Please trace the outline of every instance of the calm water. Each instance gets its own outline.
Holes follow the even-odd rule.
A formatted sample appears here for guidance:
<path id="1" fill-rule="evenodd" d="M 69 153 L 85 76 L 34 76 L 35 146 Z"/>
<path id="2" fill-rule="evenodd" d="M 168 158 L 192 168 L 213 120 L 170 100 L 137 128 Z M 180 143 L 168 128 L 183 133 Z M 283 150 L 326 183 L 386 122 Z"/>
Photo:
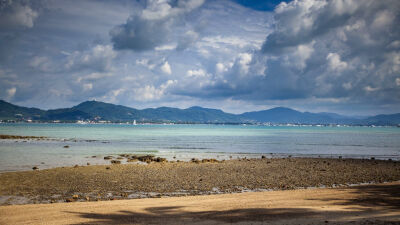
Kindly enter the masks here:
<path id="1" fill-rule="evenodd" d="M 225 159 L 241 157 L 259 157 L 263 155 L 270 157 L 300 156 L 323 157 L 336 157 L 367 158 L 372 157 L 385 159 L 390 158 L 400 160 L 400 128 L 392 127 L 273 127 L 257 126 L 201 125 L 134 125 L 100 124 L 90 125 L 68 124 L 0 124 L 0 134 L 43 136 L 54 138 L 52 140 L 42 141 L 0 140 L 0 171 L 30 170 L 34 166 L 45 168 L 61 166 L 69 166 L 77 164 L 83 165 L 89 162 L 93 164 L 104 164 L 109 162 L 103 160 L 104 155 L 115 155 L 123 153 L 152 154 L 170 159 L 175 159 L 187 160 L 194 157 L 199 158 L 211 158 Z M 66 144 L 70 148 L 63 148 Z"/>

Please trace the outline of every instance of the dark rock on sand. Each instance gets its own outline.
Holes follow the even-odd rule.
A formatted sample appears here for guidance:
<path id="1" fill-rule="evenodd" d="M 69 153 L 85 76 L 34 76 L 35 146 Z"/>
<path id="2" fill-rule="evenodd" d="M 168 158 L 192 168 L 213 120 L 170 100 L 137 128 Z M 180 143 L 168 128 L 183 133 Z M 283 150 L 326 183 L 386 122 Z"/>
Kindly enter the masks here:
<path id="1" fill-rule="evenodd" d="M 114 164 L 121 164 L 121 161 L 117 160 L 111 160 L 111 163 Z"/>
<path id="2" fill-rule="evenodd" d="M 34 170 L 39 170 L 39 168 L 35 166 L 36 167 L 31 168 Z"/>
<path id="3" fill-rule="evenodd" d="M 105 155 L 104 160 L 109 160 L 113 158 L 112 156 L 106 156 Z"/>
<path id="4" fill-rule="evenodd" d="M 67 145 L 63 146 L 63 148 L 70 148 L 68 147 L 70 146 Z"/>

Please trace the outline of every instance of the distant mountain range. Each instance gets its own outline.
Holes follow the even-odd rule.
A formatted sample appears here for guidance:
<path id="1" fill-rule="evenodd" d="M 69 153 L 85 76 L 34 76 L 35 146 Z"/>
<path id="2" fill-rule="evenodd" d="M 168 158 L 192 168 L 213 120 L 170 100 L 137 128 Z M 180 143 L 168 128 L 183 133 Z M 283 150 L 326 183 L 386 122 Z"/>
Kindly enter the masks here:
<path id="1" fill-rule="evenodd" d="M 289 108 L 279 107 L 266 110 L 236 114 L 227 113 L 217 109 L 204 108 L 196 106 L 185 109 L 167 107 L 151 108 L 140 110 L 120 105 L 116 105 L 97 101 L 87 101 L 73 107 L 51 110 L 43 110 L 36 108 L 29 108 L 19 106 L 0 100 L 0 120 L 12 120 L 53 121 L 58 120 L 62 122 L 74 122 L 78 120 L 104 121 L 119 122 L 131 122 L 135 120 L 139 122 L 164 122 L 187 123 L 260 123 L 283 124 L 336 124 L 359 125 L 393 125 L 395 126 L 400 124 L 400 113 L 387 115 L 379 115 L 362 119 L 345 116 L 333 113 L 314 113 L 297 111 Z"/>

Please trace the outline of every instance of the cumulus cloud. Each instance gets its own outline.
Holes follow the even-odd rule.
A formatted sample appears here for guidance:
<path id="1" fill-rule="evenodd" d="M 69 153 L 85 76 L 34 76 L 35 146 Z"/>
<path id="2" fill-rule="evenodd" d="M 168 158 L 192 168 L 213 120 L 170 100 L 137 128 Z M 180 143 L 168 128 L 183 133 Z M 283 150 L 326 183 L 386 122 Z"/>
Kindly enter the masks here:
<path id="1" fill-rule="evenodd" d="M 264 84 L 276 93 L 292 92 L 297 96 L 282 94 L 281 96 L 289 99 L 301 96 L 307 98 L 340 98 L 364 104 L 369 100 L 375 104 L 400 102 L 400 90 L 393 84 L 394 76 L 400 70 L 398 60 L 400 33 L 396 26 L 400 21 L 400 3 L 396 1 L 348 1 L 334 0 L 330 1 L 322 0 L 300 0 L 278 5 L 274 13 L 274 29 L 267 37 L 262 47 L 261 51 L 268 59 L 266 63 L 268 67 Z M 274 79 L 279 74 L 281 83 L 276 86 L 270 86 Z M 286 83 L 295 82 L 296 86 L 288 89 Z M 267 100 L 272 96 L 266 95 Z"/>
<path id="2" fill-rule="evenodd" d="M 339 71 L 339 72 L 347 68 L 347 63 L 342 61 L 341 61 L 340 57 L 341 56 L 336 53 L 329 53 L 326 58 L 328 62 L 329 68 L 334 71 Z"/>
<path id="3" fill-rule="evenodd" d="M 171 68 L 168 62 L 169 61 L 165 61 L 165 62 L 160 68 L 163 73 L 171 75 L 170 74 L 172 73 Z"/>
<path id="4" fill-rule="evenodd" d="M 65 69 L 79 69 L 79 70 L 88 68 L 93 69 L 99 71 L 109 71 L 112 66 L 112 60 L 118 55 L 113 49 L 111 45 L 97 45 L 86 51 L 76 51 L 68 56 L 68 61 L 65 65 Z"/>
<path id="5" fill-rule="evenodd" d="M 186 15 L 203 4 L 205 0 L 191 0 L 187 1 L 181 0 L 176 1 L 160 0 L 148 0 L 146 3 L 146 7 L 141 10 L 136 11 L 127 21 L 126 23 L 116 27 L 110 32 L 113 44 L 116 49 L 128 49 L 136 51 L 141 51 L 154 49 L 159 46 L 171 41 L 171 36 L 173 36 L 174 27 L 181 23 L 185 16 Z M 196 39 L 196 33 L 187 31 L 180 44 L 180 48 L 187 46 L 191 42 Z"/>
<path id="6" fill-rule="evenodd" d="M 177 83 L 177 81 L 175 80 L 167 80 L 166 82 L 162 84 L 158 87 L 156 87 L 153 85 L 146 85 L 143 87 L 139 87 L 134 89 L 134 99 L 138 101 L 148 101 L 157 100 L 164 96 L 165 95 L 168 88 L 173 85 Z"/>

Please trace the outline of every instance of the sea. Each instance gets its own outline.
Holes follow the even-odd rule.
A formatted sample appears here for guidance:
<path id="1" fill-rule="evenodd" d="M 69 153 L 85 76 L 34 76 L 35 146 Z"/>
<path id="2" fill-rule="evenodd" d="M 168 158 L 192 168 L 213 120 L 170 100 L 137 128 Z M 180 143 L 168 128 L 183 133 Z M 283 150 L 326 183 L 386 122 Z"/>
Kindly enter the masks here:
<path id="1" fill-rule="evenodd" d="M 153 155 L 171 160 L 177 160 L 188 161 L 193 158 L 214 158 L 220 160 L 243 158 L 259 158 L 263 156 L 270 158 L 284 157 L 367 158 L 400 160 L 400 127 L 372 127 L 296 126 L 226 125 L 191 124 L 149 124 L 143 125 L 121 124 L 89 124 L 41 123 L 0 123 L 0 134 L 28 136 L 44 136 L 49 138 L 44 140 L 20 140 L 4 139 L 0 140 L 0 172 L 31 170 L 34 165 L 42 169 L 67 166 L 82 165 L 110 164 L 109 160 L 104 160 L 104 156 L 117 156 L 121 154 Z M 121 163 L 126 163 L 123 159 Z"/>

